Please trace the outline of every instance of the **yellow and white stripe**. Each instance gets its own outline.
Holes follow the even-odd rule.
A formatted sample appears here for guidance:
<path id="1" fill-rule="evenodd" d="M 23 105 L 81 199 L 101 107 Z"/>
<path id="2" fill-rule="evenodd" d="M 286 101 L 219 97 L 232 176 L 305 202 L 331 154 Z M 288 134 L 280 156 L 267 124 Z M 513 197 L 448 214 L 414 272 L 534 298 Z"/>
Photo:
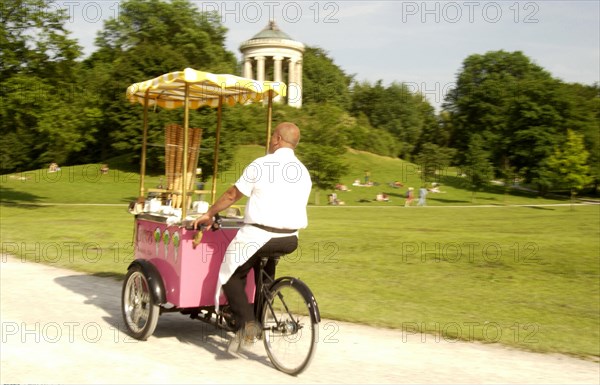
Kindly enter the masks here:
<path id="1" fill-rule="evenodd" d="M 204 106 L 217 107 L 219 102 L 219 98 L 223 96 L 223 103 L 231 106 L 237 103 L 257 102 L 262 101 L 269 91 L 273 91 L 273 96 L 280 95 L 285 97 L 287 88 L 284 82 L 259 81 L 227 74 L 214 74 L 187 68 L 183 71 L 171 72 L 149 80 L 133 84 L 127 88 L 127 98 L 130 102 L 143 104 L 147 96 L 149 106 L 157 105 L 167 109 L 183 107 L 185 98 L 185 85 L 189 84 L 189 108 L 194 109 Z"/>

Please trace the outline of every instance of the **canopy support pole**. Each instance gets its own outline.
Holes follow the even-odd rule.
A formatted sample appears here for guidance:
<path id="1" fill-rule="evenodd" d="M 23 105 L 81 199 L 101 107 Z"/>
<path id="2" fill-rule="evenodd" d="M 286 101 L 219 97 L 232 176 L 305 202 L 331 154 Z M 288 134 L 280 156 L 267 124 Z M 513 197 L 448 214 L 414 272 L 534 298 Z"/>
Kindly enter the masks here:
<path id="1" fill-rule="evenodd" d="M 213 171 L 213 175 L 211 193 L 211 205 L 215 203 L 216 197 L 216 187 L 218 171 L 218 160 L 220 137 L 221 127 L 222 107 L 223 97 L 219 96 L 218 106 L 217 111 L 217 123 L 215 143 L 214 152 Z"/>
<path id="2" fill-rule="evenodd" d="M 185 82 L 184 109 L 184 121 L 183 162 L 181 173 L 182 173 L 182 217 L 183 221 L 186 217 L 187 213 L 188 199 L 187 179 L 189 143 L 189 83 Z"/>
<path id="3" fill-rule="evenodd" d="M 140 165 L 140 185 L 138 201 L 145 197 L 144 188 L 145 177 L 146 165 L 147 139 L 148 133 L 148 108 L 149 104 L 148 100 L 149 94 L 149 90 L 147 90 L 144 99 L 143 122 L 143 134 L 142 151 Z"/>
<path id="4" fill-rule="evenodd" d="M 265 154 L 268 154 L 270 145 L 271 134 L 272 106 L 272 101 L 273 97 L 272 92 L 270 89 L 268 92 L 268 97 L 267 118 L 266 137 L 266 141 Z"/>

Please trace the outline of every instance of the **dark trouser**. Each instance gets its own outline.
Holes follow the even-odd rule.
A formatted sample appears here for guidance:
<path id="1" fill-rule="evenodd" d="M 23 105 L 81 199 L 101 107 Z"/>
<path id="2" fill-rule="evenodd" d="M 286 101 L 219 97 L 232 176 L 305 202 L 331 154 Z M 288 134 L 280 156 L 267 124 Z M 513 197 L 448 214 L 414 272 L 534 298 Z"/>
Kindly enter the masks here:
<path id="1" fill-rule="evenodd" d="M 298 243 L 297 235 L 274 238 L 270 240 L 242 265 L 238 267 L 227 283 L 222 287 L 227 297 L 229 305 L 232 311 L 237 329 L 243 327 L 247 322 L 255 320 L 254 311 L 254 307 L 249 302 L 245 291 L 247 274 L 253 267 L 256 280 L 258 283 L 258 278 L 260 262 L 262 257 L 268 257 L 269 259 L 264 269 L 265 272 L 273 279 L 275 275 L 276 265 L 280 257 L 296 250 Z"/>

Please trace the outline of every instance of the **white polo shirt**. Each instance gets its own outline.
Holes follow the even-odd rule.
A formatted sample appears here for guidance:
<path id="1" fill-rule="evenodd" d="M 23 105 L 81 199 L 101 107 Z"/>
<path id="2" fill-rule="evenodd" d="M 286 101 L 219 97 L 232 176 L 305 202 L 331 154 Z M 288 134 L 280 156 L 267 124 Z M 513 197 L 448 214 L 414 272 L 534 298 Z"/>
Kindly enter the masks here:
<path id="1" fill-rule="evenodd" d="M 248 224 L 257 224 L 282 229 L 299 229 L 307 227 L 307 215 L 306 208 L 312 184 L 308 170 L 297 158 L 291 148 L 281 148 L 270 154 L 257 159 L 247 166 L 235 185 L 241 193 L 250 198 L 246 205 L 244 222 Z M 237 268 L 243 264 L 272 238 L 296 235 L 298 233 L 279 233 L 269 232 L 254 226 L 246 225 L 239 229 L 235 236 L 226 249 L 223 261 L 220 267 L 215 296 L 215 307 L 218 312 L 222 287 L 230 278 Z"/>
<path id="2" fill-rule="evenodd" d="M 241 193 L 249 198 L 246 205 L 244 223 L 258 224 L 281 229 L 299 229 L 307 227 L 307 214 L 306 209 L 312 184 L 308 170 L 295 155 L 293 150 L 288 148 L 281 148 L 272 153 L 257 159 L 247 166 L 235 185 Z"/>

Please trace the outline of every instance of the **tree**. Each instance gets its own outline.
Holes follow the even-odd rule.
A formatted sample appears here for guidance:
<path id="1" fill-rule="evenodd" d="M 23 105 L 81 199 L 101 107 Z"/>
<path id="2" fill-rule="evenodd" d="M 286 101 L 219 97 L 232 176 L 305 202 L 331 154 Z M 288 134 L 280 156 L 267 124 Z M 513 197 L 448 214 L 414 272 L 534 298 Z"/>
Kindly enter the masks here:
<path id="1" fill-rule="evenodd" d="M 485 148 L 484 142 L 481 136 L 475 133 L 471 138 L 465 158 L 465 172 L 470 182 L 470 186 L 472 190 L 472 200 L 475 201 L 475 194 L 484 186 L 488 185 L 494 174 L 494 168 L 489 158 L 491 154 Z"/>
<path id="2" fill-rule="evenodd" d="M 536 136 L 527 132 L 532 127 L 544 126 L 544 115 L 554 110 L 551 106 L 546 106 L 541 93 L 550 93 L 554 87 L 553 80 L 550 75 L 520 52 L 508 53 L 501 50 L 480 55 L 470 55 L 464 62 L 456 82 L 457 86 L 447 96 L 444 107 L 450 113 L 454 129 L 451 141 L 451 146 L 458 149 L 460 154 L 466 153 L 470 140 L 470 136 L 477 133 L 493 149 L 492 158 L 496 166 L 499 166 L 501 155 L 511 154 L 512 163 L 520 167 L 532 166 L 528 160 L 519 159 L 527 154 L 519 153 L 522 146 L 530 149 L 535 143 Z M 521 142 L 513 140 L 514 133 L 520 133 L 522 139 L 528 139 L 526 145 L 513 148 Z M 458 159 L 461 163 L 465 159 Z"/>
<path id="3" fill-rule="evenodd" d="M 350 107 L 350 99 L 349 86 L 352 80 L 352 76 L 346 75 L 342 69 L 334 63 L 333 59 L 329 57 L 326 51 L 320 48 L 307 46 L 303 55 L 303 104 L 308 104 L 312 103 L 319 104 L 328 103 L 346 109 Z"/>
<path id="4" fill-rule="evenodd" d="M 8 79 L 16 75 L 25 73 L 47 79 L 54 77 L 53 81 L 62 81 L 64 76 L 68 75 L 74 62 L 81 54 L 81 50 L 74 40 L 69 38 L 69 32 L 63 27 L 68 18 L 65 10 L 58 10 L 43 0 L 20 0 L 3 2 L 0 17 L 0 58 L 0 79 Z M 55 75 L 60 75 L 57 79 Z"/>
<path id="5" fill-rule="evenodd" d="M 96 44 L 100 49 L 98 54 L 104 56 L 113 56 L 118 59 L 120 53 L 141 53 L 144 49 L 156 49 L 162 47 L 168 47 L 174 52 L 178 52 L 178 64 L 184 64 L 215 73 L 228 73 L 233 71 L 236 66 L 235 56 L 230 52 L 224 49 L 227 29 L 221 25 L 219 15 L 215 12 L 200 12 L 192 2 L 187 0 L 128 0 L 121 3 L 119 17 L 107 20 L 103 29 L 99 34 L 96 40 Z M 175 70 L 170 68 L 154 75 Z M 135 57 L 129 59 L 129 63 L 135 64 Z M 183 58 L 186 63 L 180 63 Z M 138 64 L 136 68 L 143 69 Z"/>
<path id="6" fill-rule="evenodd" d="M 432 130 L 429 127 L 437 125 L 433 108 L 421 94 L 412 92 L 406 84 L 394 82 L 388 87 L 383 86 L 381 80 L 372 85 L 368 82 L 355 83 L 352 87 L 352 102 L 351 113 L 356 117 L 363 113 L 368 119 L 373 128 L 385 130 L 394 136 L 401 145 L 400 151 L 393 155 L 408 159 L 415 154 L 423 132 Z"/>
<path id="7" fill-rule="evenodd" d="M 302 136 L 299 146 L 299 156 L 310 172 L 313 184 L 316 189 L 315 200 L 318 205 L 319 194 L 318 190 L 332 189 L 339 182 L 341 177 L 348 169 L 347 165 L 341 160 L 347 149 L 347 139 L 344 134 L 348 125 L 353 123 L 345 111 L 331 105 L 315 106 L 305 106 L 304 116 L 298 122 L 302 130 Z"/>
<path id="8" fill-rule="evenodd" d="M 41 0 L 9 1 L 2 5 L 0 32 L 0 117 L 1 123 L 0 154 L 0 171 L 10 171 L 47 166 L 51 162 L 64 163 L 95 141 L 93 136 L 100 111 L 80 89 L 81 73 L 76 59 L 81 55 L 81 50 L 63 26 L 68 19 L 65 10 L 58 10 Z"/>
<path id="9" fill-rule="evenodd" d="M 553 154 L 547 160 L 547 169 L 554 187 L 569 187 L 571 200 L 574 198 L 576 191 L 582 189 L 594 180 L 589 175 L 589 169 L 587 162 L 589 155 L 585 148 L 582 136 L 568 129 L 566 141 L 560 146 L 556 147 Z"/>
<path id="10" fill-rule="evenodd" d="M 340 162 L 339 154 L 332 152 L 333 147 L 316 144 L 303 145 L 299 150 L 300 158 L 308 169 L 310 173 L 313 185 L 315 189 L 315 204 L 319 204 L 319 190 L 324 190 L 333 189 L 340 179 L 346 172 L 348 168 L 345 164 Z"/>
<path id="11" fill-rule="evenodd" d="M 187 0 L 159 1 L 128 0 L 121 3 L 119 17 L 107 20 L 103 29 L 98 34 L 96 41 L 98 48 L 85 63 L 88 69 L 90 88 L 99 90 L 100 102 L 104 115 L 99 127 L 98 140 L 102 145 L 97 156 L 102 157 L 124 153 L 139 154 L 141 143 L 141 110 L 139 106 L 132 106 L 125 99 L 125 91 L 130 84 L 189 67 L 216 73 L 234 73 L 237 66 L 234 54 L 225 49 L 226 28 L 221 25 L 219 14 L 200 12 L 192 2 Z M 151 118 L 149 143 L 164 143 L 164 128 L 167 123 L 182 122 L 182 111 L 162 111 Z M 202 148 L 214 143 L 214 111 L 200 110 L 190 114 L 190 126 L 204 128 Z M 159 147 L 151 147 L 148 153 L 148 165 L 158 171 L 165 151 Z M 224 154 L 233 149 L 236 140 L 230 128 L 224 125 L 222 140 Z M 208 155 L 203 152 L 199 158 L 206 176 L 212 168 L 212 162 L 204 158 Z M 224 169 L 230 157 L 220 156 L 220 169 Z M 137 155 L 131 158 L 137 162 Z"/>
<path id="12" fill-rule="evenodd" d="M 594 108 L 597 107 L 598 91 L 592 87 L 568 85 L 554 78 L 541 67 L 535 64 L 521 52 L 494 51 L 481 55 L 470 55 L 464 62 L 455 87 L 446 98 L 443 108 L 450 114 L 451 130 L 450 146 L 459 150 L 459 163 L 464 163 L 466 154 L 473 135 L 479 135 L 489 150 L 489 159 L 496 170 L 502 170 L 508 164 L 529 183 L 535 183 L 542 194 L 550 185 L 545 168 L 545 162 L 568 128 L 574 127 L 577 132 L 585 133 L 587 148 L 597 148 L 598 114 Z"/>
<path id="13" fill-rule="evenodd" d="M 432 143 L 425 143 L 422 147 L 421 152 L 416 156 L 415 161 L 420 167 L 422 184 L 433 181 L 440 174 L 449 166 L 451 161 L 454 156 L 455 150 L 448 148 L 444 148 Z"/>
<path id="14" fill-rule="evenodd" d="M 589 153 L 587 164 L 590 170 L 590 175 L 593 179 L 594 187 L 596 193 L 600 182 L 600 84 L 597 83 L 593 85 L 569 84 L 561 83 L 561 89 L 560 108 L 563 113 L 564 119 L 562 126 L 582 136 L 586 151 Z"/>
<path id="15" fill-rule="evenodd" d="M 426 143 L 432 143 L 442 147 L 449 147 L 453 127 L 449 113 L 446 111 L 442 111 L 436 116 L 428 113 L 428 123 L 424 125 L 423 129 L 415 148 L 416 153 L 420 152 L 421 147 Z"/>
<path id="16" fill-rule="evenodd" d="M 366 151 L 385 156 L 395 157 L 401 152 L 402 144 L 399 140 L 386 130 L 375 128 L 371 126 L 367 117 L 364 113 L 359 113 L 358 116 L 351 118 L 352 124 L 345 127 L 345 133 L 348 140 L 348 146 L 354 149 Z"/>

